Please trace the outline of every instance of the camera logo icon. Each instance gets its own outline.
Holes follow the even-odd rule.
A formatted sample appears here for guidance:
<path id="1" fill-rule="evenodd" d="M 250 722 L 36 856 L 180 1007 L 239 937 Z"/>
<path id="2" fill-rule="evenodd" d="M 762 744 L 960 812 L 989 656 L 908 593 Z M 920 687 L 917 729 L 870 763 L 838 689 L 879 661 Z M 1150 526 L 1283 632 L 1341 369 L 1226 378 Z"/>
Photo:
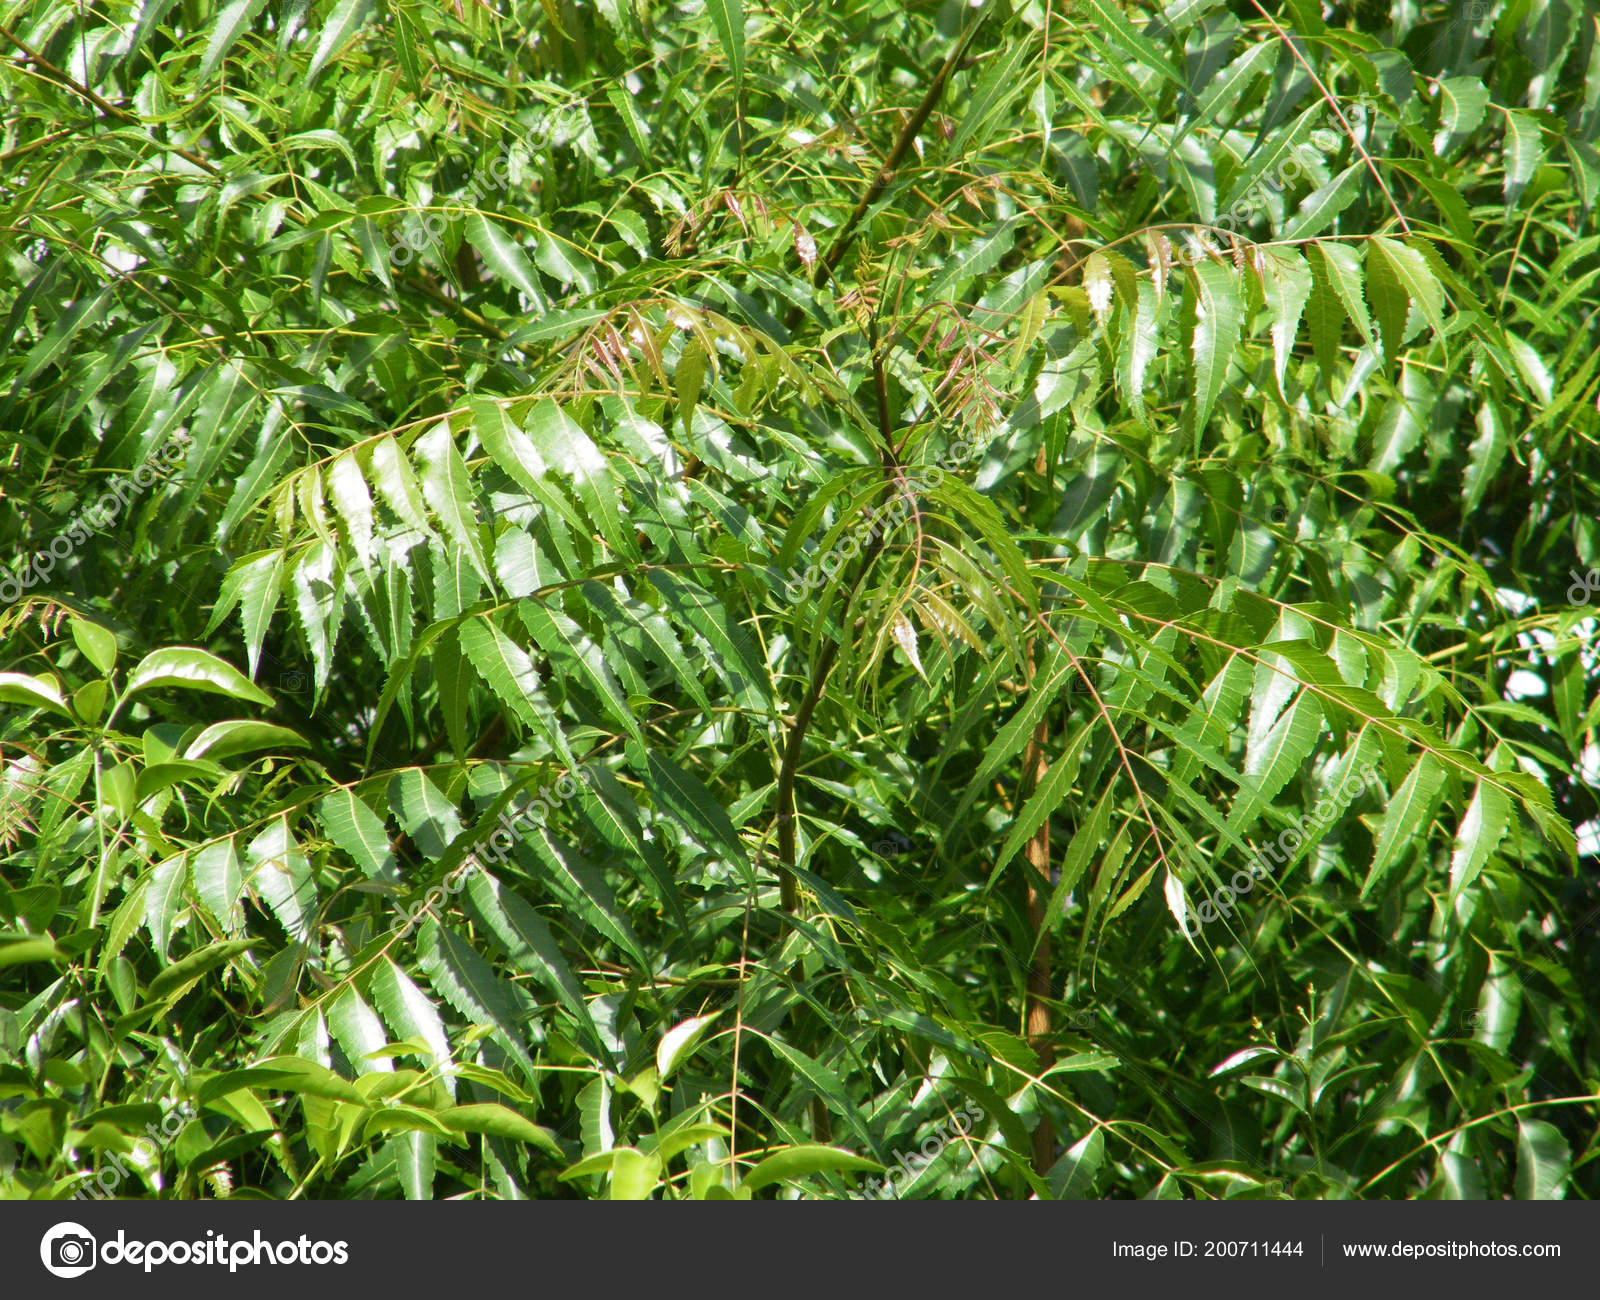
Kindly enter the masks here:
<path id="1" fill-rule="evenodd" d="M 41 1242 L 40 1253 L 45 1268 L 56 1277 L 71 1278 L 77 1277 L 95 1268 L 97 1260 L 97 1244 L 95 1239 L 81 1224 L 64 1222 L 55 1225 L 47 1231 Z"/>

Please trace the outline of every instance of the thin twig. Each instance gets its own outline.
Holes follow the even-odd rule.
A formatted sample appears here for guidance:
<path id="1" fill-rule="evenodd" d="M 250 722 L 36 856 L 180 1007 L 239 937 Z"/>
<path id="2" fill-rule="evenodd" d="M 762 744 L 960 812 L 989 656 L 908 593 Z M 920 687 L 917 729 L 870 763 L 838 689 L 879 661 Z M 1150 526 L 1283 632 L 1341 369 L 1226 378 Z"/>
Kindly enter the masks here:
<path id="1" fill-rule="evenodd" d="M 1257 0 L 1251 0 L 1252 5 L 1271 27 L 1318 88 L 1324 99 L 1340 122 L 1394 211 L 1402 230 L 1408 235 L 1412 233 L 1404 214 L 1386 183 L 1374 160 L 1362 143 L 1331 92 L 1293 41 L 1279 24 Z"/>
<path id="2" fill-rule="evenodd" d="M 148 127 L 142 119 L 111 103 L 87 86 L 81 83 L 34 51 L 4 26 L 0 26 L 0 36 L 22 52 L 41 72 L 90 103 L 106 115 L 126 124 Z M 214 176 L 222 176 L 220 169 L 201 156 L 174 144 L 156 142 L 159 147 L 182 157 Z"/>

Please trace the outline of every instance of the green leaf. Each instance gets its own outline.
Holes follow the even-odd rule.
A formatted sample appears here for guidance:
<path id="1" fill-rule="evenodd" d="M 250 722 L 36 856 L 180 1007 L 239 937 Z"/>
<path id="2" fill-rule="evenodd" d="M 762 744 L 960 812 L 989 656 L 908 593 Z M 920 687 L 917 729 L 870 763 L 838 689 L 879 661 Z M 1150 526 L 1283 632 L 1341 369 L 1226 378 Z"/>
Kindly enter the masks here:
<path id="1" fill-rule="evenodd" d="M 1282 240 L 1304 240 L 1322 234 L 1361 192 L 1371 172 L 1364 159 L 1346 168 L 1314 190 L 1298 205 L 1292 218 L 1286 222 L 1281 233 Z"/>
<path id="2" fill-rule="evenodd" d="M 1188 425 L 1197 437 L 1205 427 L 1220 395 L 1240 331 L 1242 312 L 1240 285 L 1232 267 L 1201 259 L 1191 270 L 1194 290 L 1189 306 L 1192 324 L 1190 355 L 1193 392 L 1186 411 Z"/>
<path id="3" fill-rule="evenodd" d="M 370 879 L 395 879 L 395 861 L 384 820 L 348 788 L 339 788 L 324 797 L 319 804 L 319 814 L 330 839 L 352 859 Z"/>
<path id="4" fill-rule="evenodd" d="M 345 985 L 325 1007 L 328 1025 L 344 1053 L 358 1073 L 391 1073 L 394 1068 L 392 1063 L 379 1052 L 390 1042 L 379 1016 L 351 985 Z"/>
<path id="5" fill-rule="evenodd" d="M 270 707 L 273 700 L 230 665 L 206 651 L 192 647 L 171 647 L 156 650 L 145 656 L 133 670 L 128 680 L 125 697 L 153 689 L 182 688 L 220 694 Z"/>
<path id="6" fill-rule="evenodd" d="M 1433 330 L 1436 338 L 1444 337 L 1443 296 L 1439 284 L 1423 255 L 1415 249 L 1385 237 L 1376 236 L 1368 244 L 1368 286 L 1371 295 L 1373 277 L 1377 272 L 1373 259 L 1386 266 L 1388 272 L 1383 278 L 1401 287 L 1409 303 L 1414 303 Z M 1399 348 L 1405 322 L 1403 312 L 1392 335 L 1394 350 Z M 1385 312 L 1380 307 L 1378 314 L 1384 336 L 1386 350 L 1390 349 L 1391 330 L 1383 325 Z"/>
<path id="7" fill-rule="evenodd" d="M 69 960 L 68 955 L 59 949 L 52 940 L 44 938 L 18 938 L 11 936 L 0 936 L 0 969 L 18 965 Z"/>
<path id="8" fill-rule="evenodd" d="M 246 856 L 252 867 L 246 881 L 262 898 L 293 940 L 309 943 L 315 921 L 316 891 L 308 860 L 290 831 L 286 814 L 280 814 L 247 847 Z"/>
<path id="9" fill-rule="evenodd" d="M 435 1112 L 436 1119 L 447 1128 L 458 1132 L 487 1134 L 534 1146 L 557 1158 L 562 1158 L 564 1154 L 551 1131 L 533 1123 L 506 1106 L 494 1103 L 476 1103 L 445 1108 Z"/>
<path id="10" fill-rule="evenodd" d="M 1078 771 L 1077 752 L 1070 746 L 1067 752 L 1055 761 L 1029 797 L 1014 821 L 994 862 L 992 873 L 997 875 L 1024 843 L 1031 839 L 1046 822 L 1071 789 Z"/>
<path id="11" fill-rule="evenodd" d="M 733 74 L 736 92 L 742 91 L 745 61 L 744 11 L 742 0 L 706 0 L 706 7 Z"/>
<path id="12" fill-rule="evenodd" d="M 1113 35 L 1122 48 L 1132 54 L 1145 66 L 1172 84 L 1181 92 L 1188 89 L 1183 80 L 1173 68 L 1170 61 L 1157 47 L 1130 24 L 1122 9 L 1110 0 L 1086 0 L 1088 8 L 1093 11 L 1095 25 Z"/>
<path id="13" fill-rule="evenodd" d="M 149 999 L 154 1002 L 196 981 L 260 943 L 257 939 L 217 940 L 187 955 L 164 969 L 152 979 L 146 991 Z"/>
<path id="14" fill-rule="evenodd" d="M 322 29 L 312 61 L 305 74 L 306 85 L 312 84 L 340 46 L 366 23 L 373 9 L 373 0 L 340 0 Z"/>
<path id="15" fill-rule="evenodd" d="M 1499 405 L 1486 397 L 1478 407 L 1476 421 L 1478 433 L 1469 450 L 1469 462 L 1463 477 L 1464 509 L 1470 513 L 1480 505 L 1499 468 L 1509 447 L 1509 437 L 1504 416 Z"/>
<path id="16" fill-rule="evenodd" d="M 40 707 L 52 710 L 70 718 L 71 713 L 57 683 L 51 678 L 39 677 L 13 672 L 0 672 L 0 703 L 19 704 L 29 707 Z"/>
<path id="17" fill-rule="evenodd" d="M 483 582 L 491 583 L 490 568 L 479 541 L 477 517 L 472 502 L 470 482 L 466 467 L 455 445 L 448 421 L 440 421 L 415 443 L 412 450 L 417 459 L 422 494 L 443 527 L 447 537 L 467 555 Z"/>
<path id="18" fill-rule="evenodd" d="M 230 0 L 220 11 L 211 30 L 210 35 L 197 77 L 197 84 L 204 84 L 220 64 L 230 48 L 241 36 L 264 5 L 265 0 Z"/>
<path id="19" fill-rule="evenodd" d="M 278 600 L 285 559 L 283 551 L 272 550 L 243 558 L 230 569 L 222 585 L 218 600 L 205 632 L 209 636 L 235 606 L 239 608 L 241 626 L 244 632 L 251 678 L 258 672 L 261 649 Z"/>
<path id="20" fill-rule="evenodd" d="M 84 656 L 104 675 L 109 675 L 116 661 L 117 647 L 115 634 L 102 626 L 77 618 L 71 618 L 70 626 L 73 639 Z"/>
<path id="21" fill-rule="evenodd" d="M 643 744 L 643 734 L 626 696 L 607 663 L 605 653 L 578 624 L 556 609 L 547 607 L 532 599 L 518 601 L 517 609 L 522 621 L 534 639 L 559 667 L 588 683 L 611 719 L 636 740 Z"/>
<path id="22" fill-rule="evenodd" d="M 1514 207 L 1545 157 L 1545 149 L 1542 127 L 1537 116 L 1524 110 L 1513 109 L 1506 112 L 1504 147 L 1504 194 L 1507 211 Z"/>
<path id="23" fill-rule="evenodd" d="M 1352 247 L 1336 241 L 1323 241 L 1313 247 L 1311 258 L 1314 271 L 1320 269 L 1334 295 L 1369 346 L 1376 346 L 1376 340 L 1366 302 L 1362 295 L 1363 274 L 1360 254 Z"/>
<path id="24" fill-rule="evenodd" d="M 502 982 L 489 964 L 465 939 L 448 928 L 430 921 L 423 927 L 420 943 L 420 963 L 434 989 L 455 1009 L 473 1023 L 490 1027 L 496 1040 L 530 1077 L 537 1074 L 518 1027 L 517 1001 L 511 989 Z"/>
<path id="25" fill-rule="evenodd" d="M 396 1161 L 396 1169 L 405 1197 L 412 1200 L 427 1200 L 432 1198 L 432 1187 L 436 1172 L 437 1138 L 430 1133 L 414 1131 L 399 1134 L 390 1146 Z"/>
<path id="26" fill-rule="evenodd" d="M 742 840 L 723 806 L 697 777 L 652 751 L 648 753 L 649 791 L 662 808 L 687 830 L 715 850 L 719 850 L 735 863 L 745 863 L 749 860 Z"/>
<path id="27" fill-rule="evenodd" d="M 466 237 L 496 277 L 515 287 L 538 308 L 544 307 L 545 298 L 535 271 L 516 242 L 505 234 L 497 223 L 479 212 L 470 212 L 465 221 Z M 478 399 L 473 405 L 491 405 Z"/>
<path id="28" fill-rule="evenodd" d="M 406 525 L 426 535 L 432 534 L 426 518 L 426 506 L 416 474 L 405 454 L 393 438 L 381 438 L 371 444 L 370 459 L 371 480 L 381 497 Z"/>
<path id="29" fill-rule="evenodd" d="M 1450 900 L 1452 907 L 1463 891 L 1472 884 L 1491 852 L 1497 847 L 1511 820 L 1512 806 L 1510 796 L 1495 783 L 1480 779 L 1457 833 L 1450 866 Z"/>
<path id="30" fill-rule="evenodd" d="M 190 862 L 191 880 L 196 894 L 214 918 L 230 932 L 236 932 L 244 926 L 240 902 L 244 889 L 244 880 L 232 836 L 206 846 L 195 852 Z"/>
<path id="31" fill-rule="evenodd" d="M 369 556 L 373 549 L 374 505 L 355 453 L 347 453 L 334 459 L 327 473 L 328 484 L 335 508 L 347 531 L 348 547 L 354 551 L 363 570 L 369 568 Z"/>
<path id="32" fill-rule="evenodd" d="M 244 753 L 252 753 L 265 749 L 308 748 L 308 742 L 296 732 L 286 727 L 249 720 L 230 720 L 213 724 L 200 733 L 185 750 L 184 757 L 191 760 L 206 758 L 215 762 Z"/>
<path id="33" fill-rule="evenodd" d="M 1434 153 L 1441 157 L 1448 156 L 1461 146 L 1483 120 L 1490 98 L 1489 91 L 1478 78 L 1470 76 L 1454 76 L 1442 79 L 1437 86 L 1440 127 L 1433 140 Z"/>
<path id="34" fill-rule="evenodd" d="M 842 1149 L 819 1145 L 806 1144 L 787 1147 L 761 1160 L 742 1177 L 740 1185 L 752 1191 L 780 1181 L 794 1181 L 817 1173 L 840 1172 L 876 1172 L 884 1169 L 883 1165 Z"/>
<path id="35" fill-rule="evenodd" d="M 1280 396 L 1288 400 L 1284 385 L 1287 364 L 1294 347 L 1301 314 L 1311 291 L 1311 275 L 1302 258 L 1293 251 L 1268 248 L 1263 250 L 1260 265 L 1267 306 L 1272 317 L 1271 331 L 1274 353 L 1274 375 Z"/>
<path id="36" fill-rule="evenodd" d="M 674 1071 L 679 1063 L 692 1053 L 696 1045 L 718 1013 L 693 1017 L 679 1023 L 662 1036 L 656 1050 L 656 1061 L 659 1078 L 663 1084 Z"/>
<path id="37" fill-rule="evenodd" d="M 525 418 L 527 438 L 544 466 L 571 480 L 585 511 L 613 550 L 623 554 L 632 554 L 631 539 L 625 536 L 619 506 L 619 494 L 604 455 L 581 426 L 554 400 L 546 398 L 538 401 Z"/>
<path id="38" fill-rule="evenodd" d="M 1447 1200 L 1487 1200 L 1482 1173 L 1474 1159 L 1451 1151 L 1441 1151 L 1439 1165 L 1439 1175 Z"/>
<path id="39" fill-rule="evenodd" d="M 1105 1147 L 1103 1128 L 1095 1127 L 1091 1132 L 1070 1147 L 1051 1168 L 1048 1177 L 1053 1192 L 1059 1200 L 1087 1199 L 1104 1161 Z"/>
<path id="40" fill-rule="evenodd" d="M 151 873 L 149 889 L 145 892 L 145 917 L 156 953 L 165 962 L 175 919 L 184 905 L 183 888 L 187 874 L 187 857 L 183 853 L 168 858 L 157 864 Z"/>
<path id="41" fill-rule="evenodd" d="M 429 860 L 440 859 L 464 830 L 456 807 L 420 769 L 408 768 L 394 774 L 389 786 L 389 802 L 405 832 Z"/>
<path id="42" fill-rule="evenodd" d="M 576 977 L 552 932 L 540 916 L 519 895 L 504 887 L 486 869 L 474 872 L 465 891 L 475 919 L 503 950 L 518 969 L 537 978 L 571 1013 L 589 1050 L 599 1059 L 610 1062 L 612 1057 L 591 1015 L 584 987 Z"/>
<path id="43" fill-rule="evenodd" d="M 1305 317 L 1318 369 L 1326 376 L 1331 376 L 1339 359 L 1339 347 L 1345 316 L 1343 305 L 1332 283 L 1324 260 L 1319 249 L 1314 246 L 1309 257 L 1312 285 L 1305 311 Z"/>
<path id="44" fill-rule="evenodd" d="M 1519 1118 L 1517 1143 L 1516 1196 L 1524 1200 L 1558 1200 L 1564 1198 L 1571 1161 L 1569 1145 L 1559 1130 L 1546 1121 Z"/>
<path id="45" fill-rule="evenodd" d="M 777 1038 L 769 1035 L 765 1040 L 775 1054 L 790 1065 L 817 1093 L 830 1109 L 845 1119 L 866 1145 L 873 1146 L 873 1139 L 859 1107 L 849 1097 L 840 1078 L 833 1069 L 804 1052 Z"/>
<path id="46" fill-rule="evenodd" d="M 432 1053 L 432 1068 L 448 1072 L 454 1060 L 444 1024 L 434 1004 L 391 958 L 384 956 L 378 960 L 371 977 L 370 992 L 395 1041 L 414 1039 L 426 1044 Z M 454 1080 L 446 1072 L 444 1080 L 449 1091 L 454 1094 Z"/>
<path id="47" fill-rule="evenodd" d="M 1413 767 L 1391 799 L 1379 827 L 1373 861 L 1361 892 L 1364 897 L 1383 878 L 1408 848 L 1415 849 L 1427 839 L 1437 799 L 1444 781 L 1444 769 L 1431 752 L 1425 752 Z"/>
<path id="48" fill-rule="evenodd" d="M 531 658 L 494 624 L 486 619 L 474 619 L 460 627 L 460 645 L 474 667 L 497 697 L 527 725 L 545 736 L 560 759 L 571 769 L 579 765 L 569 748 L 559 721 L 545 694 L 538 670 Z"/>

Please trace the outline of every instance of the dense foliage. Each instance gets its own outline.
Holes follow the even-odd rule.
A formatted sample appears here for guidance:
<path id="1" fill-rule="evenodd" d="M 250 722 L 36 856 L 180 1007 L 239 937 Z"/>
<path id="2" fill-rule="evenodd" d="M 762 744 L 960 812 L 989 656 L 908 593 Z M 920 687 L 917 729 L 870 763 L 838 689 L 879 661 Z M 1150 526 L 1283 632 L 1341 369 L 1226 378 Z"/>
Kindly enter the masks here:
<path id="1" fill-rule="evenodd" d="M 1561 1197 L 1600 1193 L 1597 620 L 1600 597 L 1600 21 L 1577 0 L 1469 4 L 1070 0 L 762 5 L 738 1 L 4 0 L 0 5 L 0 545 L 0 1187 L 5 1194 L 324 1197 Z"/>

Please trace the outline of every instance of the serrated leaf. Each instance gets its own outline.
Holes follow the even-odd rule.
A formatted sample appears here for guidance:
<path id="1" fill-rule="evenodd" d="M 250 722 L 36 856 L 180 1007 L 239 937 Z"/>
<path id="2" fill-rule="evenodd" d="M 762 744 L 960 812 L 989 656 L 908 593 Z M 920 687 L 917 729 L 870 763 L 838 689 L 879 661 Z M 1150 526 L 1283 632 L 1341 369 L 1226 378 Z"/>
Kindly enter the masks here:
<path id="1" fill-rule="evenodd" d="M 251 939 L 218 940 L 188 955 L 164 969 L 148 985 L 146 992 L 149 999 L 155 1001 L 183 989 L 218 967 L 230 961 L 259 942 Z"/>
<path id="2" fill-rule="evenodd" d="M 1077 750 L 1071 746 L 1055 761 L 1030 795 L 1015 818 L 991 870 L 996 874 L 1006 865 L 1022 845 L 1033 838 L 1070 791 L 1078 771 Z"/>
<path id="3" fill-rule="evenodd" d="M 444 1024 L 435 1005 L 392 959 L 385 955 L 378 960 L 371 977 L 371 994 L 394 1042 L 415 1038 L 428 1045 L 433 1055 L 432 1066 L 441 1072 L 446 1088 L 455 1095 L 455 1081 L 450 1073 L 453 1057 Z"/>
<path id="4" fill-rule="evenodd" d="M 335 458 L 328 472 L 328 483 L 336 511 L 346 527 L 349 547 L 354 551 L 363 570 L 367 569 L 373 547 L 374 517 L 373 501 L 355 455 L 348 453 Z"/>
<path id="5" fill-rule="evenodd" d="M 372 13 L 373 5 L 372 0 L 340 0 L 322 28 L 314 55 L 305 75 L 306 84 L 311 84 L 344 42 L 363 26 Z"/>
<path id="6" fill-rule="evenodd" d="M 1442 79 L 1438 85 L 1440 127 L 1433 140 L 1435 156 L 1445 157 L 1461 146 L 1483 120 L 1490 98 L 1489 91 L 1478 78 L 1470 76 L 1455 76 Z"/>
<path id="7" fill-rule="evenodd" d="M 478 537 L 478 521 L 472 500 L 470 480 L 464 463 L 456 447 L 447 421 L 440 421 L 411 448 L 417 459 L 418 475 L 423 496 L 442 525 L 446 536 L 469 557 L 478 574 L 485 583 L 491 582 L 489 566 Z"/>
<path id="8" fill-rule="evenodd" d="M 1322 234 L 1361 192 L 1370 170 L 1364 159 L 1351 165 L 1317 188 L 1300 203 L 1291 219 L 1285 223 L 1280 236 L 1286 241 L 1307 239 Z"/>
<path id="9" fill-rule="evenodd" d="M 495 1039 L 531 1077 L 536 1072 L 517 1026 L 517 1001 L 486 960 L 474 950 L 467 940 L 450 929 L 430 921 L 424 926 L 420 942 L 420 961 L 429 981 L 440 995 L 468 1020 L 492 1028 Z"/>
<path id="10" fill-rule="evenodd" d="M 206 629 L 208 637 L 236 605 L 246 645 L 250 677 L 254 678 L 258 670 L 262 646 L 278 600 L 285 556 L 282 551 L 275 550 L 246 557 L 231 567 L 222 585 L 218 600 Z"/>
<path id="11" fill-rule="evenodd" d="M 358 1073 L 390 1073 L 395 1069 L 391 1061 L 380 1053 L 390 1040 L 377 1014 L 351 985 L 346 985 L 326 1004 L 325 1011 L 328 1025 L 343 1052 Z"/>
<path id="12" fill-rule="evenodd" d="M 1452 854 L 1450 872 L 1450 901 L 1452 905 L 1473 882 L 1490 854 L 1498 845 L 1510 822 L 1512 808 L 1511 797 L 1495 783 L 1480 779 L 1466 813 L 1461 820 Z"/>
<path id="13" fill-rule="evenodd" d="M 405 832 L 429 860 L 440 859 L 464 830 L 456 807 L 420 769 L 406 768 L 394 774 L 388 789 L 389 803 Z"/>
<path id="14" fill-rule="evenodd" d="M 706 0 L 706 8 L 733 74 L 736 93 L 742 90 L 745 60 L 744 13 L 742 0 Z"/>
<path id="15" fill-rule="evenodd" d="M 1542 127 L 1537 116 L 1524 110 L 1514 109 L 1506 111 L 1504 146 L 1504 193 L 1507 210 L 1514 207 L 1545 157 L 1545 149 Z"/>
<path id="16" fill-rule="evenodd" d="M 536 272 L 528 261 L 519 244 L 508 236 L 495 221 L 479 212 L 472 212 L 467 215 L 464 225 L 466 238 L 478 252 L 492 273 L 499 279 L 515 287 L 537 307 L 543 307 L 545 300 Z"/>
<path id="17" fill-rule="evenodd" d="M 164 964 L 175 918 L 184 905 L 183 888 L 187 874 L 187 854 L 178 854 L 157 864 L 150 874 L 150 885 L 145 894 L 145 921 L 152 937 L 153 947 Z"/>
<path id="18" fill-rule="evenodd" d="M 1280 395 L 1287 400 L 1284 383 L 1288 361 L 1293 351 L 1302 311 L 1311 291 L 1311 274 L 1302 257 L 1290 250 L 1268 248 L 1263 250 L 1261 263 L 1264 294 L 1272 320 L 1271 326 L 1274 354 L 1274 375 Z"/>
<path id="19" fill-rule="evenodd" d="M 466 892 L 475 918 L 518 969 L 535 977 L 557 997 L 574 1019 L 588 1049 L 601 1061 L 612 1061 L 612 1055 L 601 1036 L 590 1011 L 584 987 L 576 977 L 549 927 L 528 903 L 485 871 L 474 872 Z"/>
<path id="20" fill-rule="evenodd" d="M 1444 769 L 1432 753 L 1424 753 L 1411 770 L 1391 799 L 1379 827 L 1372 865 L 1361 890 L 1363 897 L 1382 879 L 1399 859 L 1407 845 L 1417 846 L 1425 842 L 1432 819 L 1436 800 L 1444 782 Z"/>
<path id="21" fill-rule="evenodd" d="M 723 806 L 699 779 L 654 751 L 647 754 L 650 793 L 660 806 L 691 833 L 714 850 L 721 850 L 731 861 L 742 864 L 748 861 L 747 853 L 738 833 Z"/>
<path id="22" fill-rule="evenodd" d="M 1314 268 L 1319 265 L 1336 297 L 1366 343 L 1375 346 L 1376 339 L 1362 289 L 1364 278 L 1360 254 L 1353 248 L 1343 243 L 1329 240 L 1314 245 L 1311 256 Z"/>
<path id="23" fill-rule="evenodd" d="M 240 901 L 243 893 L 244 881 L 233 839 L 229 837 L 198 850 L 190 862 L 191 878 L 196 894 L 215 919 L 230 933 L 236 932 L 244 925 Z"/>
<path id="24" fill-rule="evenodd" d="M 570 769 L 579 765 L 569 748 L 559 722 L 545 694 L 538 670 L 529 656 L 495 625 L 486 619 L 475 619 L 464 623 L 459 630 L 462 650 L 497 697 L 531 728 L 542 733 L 560 758 Z"/>
<path id="25" fill-rule="evenodd" d="M 319 802 L 318 811 L 329 838 L 354 861 L 368 878 L 391 880 L 396 878 L 395 861 L 384 820 L 348 788 L 340 788 L 332 791 Z"/>
<path id="26" fill-rule="evenodd" d="M 265 4 L 265 0 L 231 0 L 218 13 L 210 35 L 197 77 L 197 84 L 203 84 L 217 68 L 231 47 L 242 35 Z"/>
<path id="27" fill-rule="evenodd" d="M 280 814 L 247 845 L 246 858 L 250 865 L 247 882 L 261 897 L 292 939 L 303 943 L 311 941 L 315 919 L 316 891 L 308 860 L 290 831 L 286 814 Z"/>
<path id="28" fill-rule="evenodd" d="M 1560 1131 L 1547 1121 L 1519 1118 L 1517 1144 L 1516 1190 L 1519 1200 L 1563 1200 L 1571 1164 L 1570 1147 Z"/>
<path id="29" fill-rule="evenodd" d="M 425 535 L 432 535 L 432 530 L 426 518 L 426 504 L 415 472 L 404 452 L 393 438 L 377 439 L 371 446 L 370 455 L 371 481 L 384 501 L 407 526 Z"/>
<path id="30" fill-rule="evenodd" d="M 1404 290 L 1408 303 L 1414 303 L 1438 339 L 1444 336 L 1443 295 L 1439 283 L 1423 255 L 1414 248 L 1382 236 L 1376 236 L 1368 244 L 1368 267 L 1369 295 L 1374 272 L 1373 257 L 1387 265 L 1390 278 Z M 1394 347 L 1398 349 L 1405 322 L 1403 313 L 1394 334 Z M 1384 329 L 1385 349 L 1389 348 L 1390 332 Z M 1378 314 L 1382 326 L 1384 318 L 1381 309 Z"/>
<path id="31" fill-rule="evenodd" d="M 1193 316 L 1190 352 L 1192 394 L 1187 411 L 1189 426 L 1198 435 L 1204 428 L 1221 393 L 1230 362 L 1239 337 L 1242 315 L 1241 286 L 1232 267 L 1202 259 L 1191 268 L 1194 290 L 1189 309 Z"/>
<path id="32" fill-rule="evenodd" d="M 604 652 L 578 624 L 558 610 L 530 599 L 518 602 L 518 613 L 532 637 L 558 668 L 587 683 L 611 719 L 636 740 L 643 744 L 643 735 L 625 694 L 607 662 Z"/>

